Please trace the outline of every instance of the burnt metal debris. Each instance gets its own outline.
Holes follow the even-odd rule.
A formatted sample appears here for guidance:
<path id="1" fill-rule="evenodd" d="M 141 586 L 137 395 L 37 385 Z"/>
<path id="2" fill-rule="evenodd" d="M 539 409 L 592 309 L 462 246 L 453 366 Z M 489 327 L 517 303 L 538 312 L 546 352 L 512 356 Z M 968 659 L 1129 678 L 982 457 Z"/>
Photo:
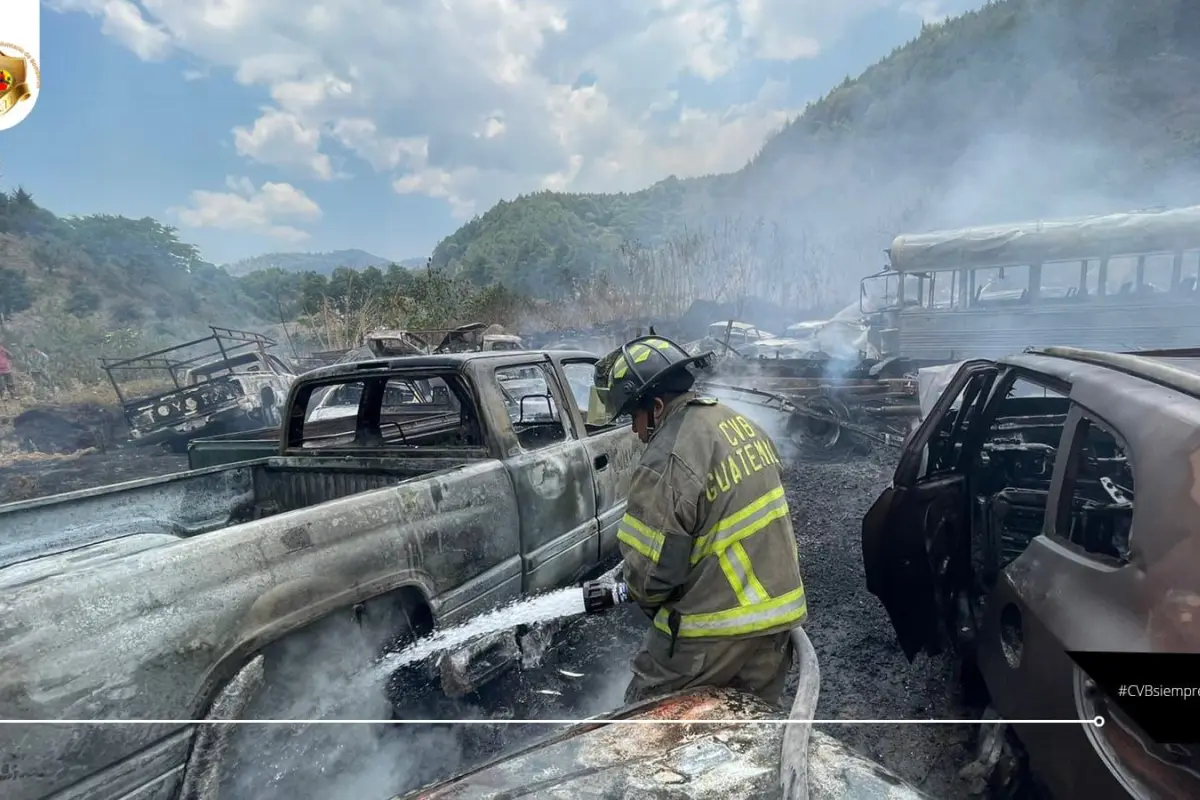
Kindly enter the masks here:
<path id="1" fill-rule="evenodd" d="M 140 444 L 166 444 L 181 452 L 189 440 L 198 436 L 280 423 L 280 407 L 294 378 L 294 370 L 268 351 L 276 341 L 257 333 L 209 325 L 211 335 L 138 356 L 123 359 L 101 358 L 101 364 L 123 409 L 132 440 Z"/>
<path id="2" fill-rule="evenodd" d="M 785 718 L 797 723 L 813 720 L 819 691 L 819 669 L 813 647 L 801 629 L 794 631 L 801 686 L 787 714 L 740 690 L 703 687 L 645 701 L 567 728 L 508 756 L 504 756 L 449 780 L 403 795 L 402 800 L 478 800 L 533 795 L 548 798 L 602 798 L 636 796 L 654 800 L 817 800 L 887 798 L 895 800 L 930 800 L 927 796 L 885 768 L 808 725 L 748 725 Z M 612 726 L 612 720 L 654 721 L 659 719 L 673 722 L 665 725 Z"/>
<path id="3" fill-rule="evenodd" d="M 816 358 L 769 358 L 747 359 L 727 357 L 719 361 L 712 374 L 703 376 L 700 386 L 703 390 L 771 408 L 787 415 L 786 430 L 790 438 L 810 456 L 840 456 L 853 452 L 855 441 L 864 440 L 895 446 L 901 444 L 919 417 L 918 384 L 912 365 L 902 359 L 846 361 Z"/>

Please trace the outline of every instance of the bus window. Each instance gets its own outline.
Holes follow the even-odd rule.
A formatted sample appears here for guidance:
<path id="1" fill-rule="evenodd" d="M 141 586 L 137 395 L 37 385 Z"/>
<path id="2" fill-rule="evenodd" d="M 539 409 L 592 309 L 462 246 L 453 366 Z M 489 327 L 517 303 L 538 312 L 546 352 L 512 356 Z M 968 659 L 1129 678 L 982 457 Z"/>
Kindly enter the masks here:
<path id="1" fill-rule="evenodd" d="M 1143 283 L 1141 291 L 1145 293 L 1162 293 L 1170 290 L 1174 258 L 1172 253 L 1159 253 L 1144 256 L 1142 279 Z"/>
<path id="2" fill-rule="evenodd" d="M 975 271 L 975 296 L 973 304 L 983 306 L 1020 304 L 1028 302 L 1030 277 L 1028 265 L 1018 265 L 1005 267 L 980 269 Z"/>
<path id="3" fill-rule="evenodd" d="M 1176 291 L 1198 293 L 1197 286 L 1200 281 L 1200 251 L 1189 251 L 1183 253 L 1180 283 Z"/>
<path id="4" fill-rule="evenodd" d="M 927 273 L 926 287 L 921 305 L 927 309 L 946 310 L 958 307 L 958 291 L 960 271 L 940 271 Z"/>
<path id="5" fill-rule="evenodd" d="M 1135 291 L 1137 272 L 1137 256 L 1121 256 L 1109 258 L 1107 270 L 1104 293 L 1109 296 L 1130 294 Z"/>
<path id="6" fill-rule="evenodd" d="M 1081 266 L 1084 262 L 1079 259 L 1069 261 L 1047 262 L 1042 265 L 1038 300 L 1048 302 L 1066 300 L 1082 297 Z"/>
<path id="7" fill-rule="evenodd" d="M 861 295 L 860 302 L 861 310 L 866 313 L 899 307 L 899 285 L 902 276 L 904 283 L 904 299 L 903 306 L 908 307 L 922 304 L 921 291 L 921 280 L 914 274 L 904 274 L 893 272 L 884 272 L 863 279 L 861 283 Z M 926 287 L 929 281 L 925 281 Z"/>
<path id="8" fill-rule="evenodd" d="M 1096 296 L 1099 292 L 1100 265 L 1101 259 L 1089 259 L 1085 261 L 1081 260 L 1081 265 L 1086 262 L 1086 280 L 1081 289 L 1085 292 L 1087 296 Z"/>

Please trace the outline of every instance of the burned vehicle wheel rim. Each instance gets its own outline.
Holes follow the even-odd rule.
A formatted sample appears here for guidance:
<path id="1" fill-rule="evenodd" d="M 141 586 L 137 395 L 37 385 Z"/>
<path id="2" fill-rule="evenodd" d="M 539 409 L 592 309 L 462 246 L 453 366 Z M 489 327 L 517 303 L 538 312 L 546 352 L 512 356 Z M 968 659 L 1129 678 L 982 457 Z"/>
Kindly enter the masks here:
<path id="1" fill-rule="evenodd" d="M 788 426 L 788 432 L 791 439 L 798 445 L 805 448 L 829 451 L 835 450 L 844 441 L 842 423 L 849 418 L 849 412 L 842 403 L 830 397 L 818 397 L 806 405 L 805 409 L 814 412 L 816 416 L 801 414 L 794 415 Z"/>

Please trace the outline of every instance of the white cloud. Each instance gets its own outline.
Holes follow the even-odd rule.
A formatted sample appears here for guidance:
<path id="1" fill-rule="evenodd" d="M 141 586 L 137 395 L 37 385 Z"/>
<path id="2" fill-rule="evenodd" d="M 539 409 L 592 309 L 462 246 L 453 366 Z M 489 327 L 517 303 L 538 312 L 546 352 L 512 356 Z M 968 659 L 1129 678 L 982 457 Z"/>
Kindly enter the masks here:
<path id="1" fill-rule="evenodd" d="M 139 6 L 130 0 L 47 0 L 51 9 L 61 11 L 84 11 L 100 19 L 102 32 L 118 40 L 142 59 L 152 61 L 164 59 L 172 50 L 173 34 L 160 26 L 147 20 Z"/>
<path id="2" fill-rule="evenodd" d="M 322 212 L 318 205 L 301 190 L 287 183 L 267 182 L 257 189 L 248 178 L 231 176 L 226 178 L 227 192 L 196 190 L 191 193 L 189 206 L 172 208 L 168 211 L 183 226 L 194 228 L 209 228 L 257 233 L 292 242 L 300 242 L 310 237 L 308 233 L 288 223 L 315 222 L 321 218 Z"/>
<path id="3" fill-rule="evenodd" d="M 505 0 L 349 0 L 312 4 L 283 0 L 141 0 L 142 12 L 129 0 L 50 0 L 52 6 L 86 11 L 104 20 L 106 30 L 147 59 L 174 47 L 207 66 L 229 70 L 239 83 L 268 92 L 273 103 L 231 132 L 239 155 L 278 168 L 287 179 L 330 180 L 340 176 L 333 158 L 353 158 L 390 177 L 394 190 L 444 199 L 458 215 L 475 213 L 501 197 L 545 187 L 589 191 L 632 190 L 674 173 L 681 177 L 738 167 L 757 151 L 767 134 L 797 112 L 803 98 L 789 97 L 785 86 L 752 84 L 745 101 L 718 109 L 696 107 L 680 84 L 740 79 L 755 60 L 796 61 L 816 57 L 865 14 L 886 7 L 926 15 L 938 12 L 934 0 Z"/>
<path id="4" fill-rule="evenodd" d="M 321 132 L 315 125 L 305 123 L 299 115 L 268 107 L 250 128 L 238 127 L 234 129 L 234 143 L 238 153 L 261 163 L 297 169 L 307 176 L 329 181 L 335 175 L 329 156 L 320 152 Z"/>

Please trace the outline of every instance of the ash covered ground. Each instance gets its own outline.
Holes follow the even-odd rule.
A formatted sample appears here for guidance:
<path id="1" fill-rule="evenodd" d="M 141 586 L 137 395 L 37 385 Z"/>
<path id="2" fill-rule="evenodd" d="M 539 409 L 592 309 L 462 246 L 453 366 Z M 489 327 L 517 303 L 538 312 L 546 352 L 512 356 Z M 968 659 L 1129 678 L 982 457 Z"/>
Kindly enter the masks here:
<path id="1" fill-rule="evenodd" d="M 790 462 L 784 477 L 800 547 L 801 565 L 811 616 L 805 627 L 817 653 L 821 671 L 820 697 L 817 712 L 818 719 L 959 719 L 976 717 L 955 701 L 955 670 L 944 660 L 919 656 L 913 665 L 904 657 L 882 605 L 866 589 L 861 556 L 861 518 L 890 478 L 897 450 L 880 448 L 864 456 L 841 463 L 807 464 L 797 457 Z M 887 767 L 937 798 L 966 797 L 968 785 L 957 777 L 958 770 L 973 757 L 975 727 L 943 725 L 831 725 L 818 727 Z"/>
<path id="2" fill-rule="evenodd" d="M 79 403 L 69 405 L 31 409 L 14 417 L 0 419 L 0 502 L 13 502 L 187 470 L 187 458 L 155 446 L 136 446 L 124 440 L 128 432 L 118 408 L 94 403 Z"/>
<path id="3" fill-rule="evenodd" d="M 911 666 L 901 653 L 882 607 L 865 589 L 859 537 L 862 515 L 888 480 L 896 451 L 882 449 L 837 463 L 810 463 L 783 448 L 790 461 L 785 478 L 800 546 L 811 617 L 806 629 L 819 655 L 822 675 L 819 719 L 944 719 L 970 716 L 955 704 L 951 669 L 942 661 L 921 657 Z M 241 788 L 224 796 L 262 799 L 345 796 L 385 798 L 442 778 L 535 741 L 553 730 L 546 725 L 473 727 L 468 734 L 449 726 L 395 727 L 385 730 L 325 725 L 317 734 L 280 730 L 274 738 L 257 729 L 249 751 L 254 764 L 243 763 Z M 627 665 L 647 624 L 636 608 L 623 608 L 601 617 L 581 618 L 568 625 L 541 667 L 508 674 L 471 699 L 456 701 L 426 695 L 397 698 L 401 718 L 448 719 L 570 719 L 618 709 L 629 674 Z M 974 728 L 942 725 L 829 725 L 825 731 L 880 762 L 937 798 L 964 797 L 967 788 L 956 773 L 970 759 Z M 0 496 L 14 500 L 186 470 L 186 459 L 151 448 L 122 447 L 75 457 L 22 461 L 0 467 Z M 267 740 L 277 742 L 283 752 L 268 754 Z"/>

